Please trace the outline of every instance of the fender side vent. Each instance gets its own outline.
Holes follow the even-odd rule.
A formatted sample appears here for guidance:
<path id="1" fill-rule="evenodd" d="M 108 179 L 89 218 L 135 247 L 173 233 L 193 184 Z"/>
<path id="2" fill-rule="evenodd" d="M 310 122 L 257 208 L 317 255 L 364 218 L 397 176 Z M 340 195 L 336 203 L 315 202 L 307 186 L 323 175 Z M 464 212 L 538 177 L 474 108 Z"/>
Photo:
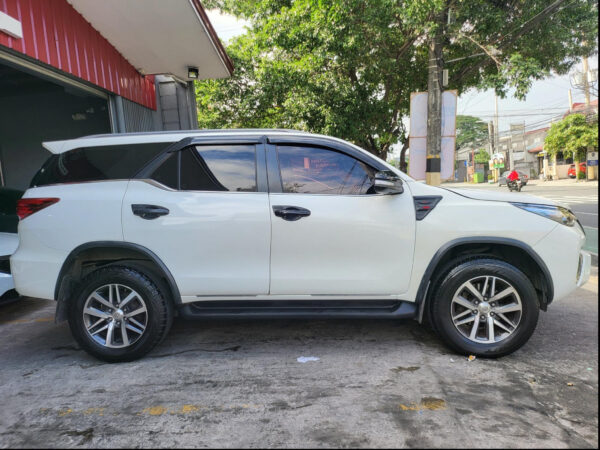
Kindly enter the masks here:
<path id="1" fill-rule="evenodd" d="M 442 198 L 442 196 L 415 196 L 414 199 L 415 208 L 416 216 L 416 220 L 421 220 L 425 218 L 429 213 L 439 202 Z"/>

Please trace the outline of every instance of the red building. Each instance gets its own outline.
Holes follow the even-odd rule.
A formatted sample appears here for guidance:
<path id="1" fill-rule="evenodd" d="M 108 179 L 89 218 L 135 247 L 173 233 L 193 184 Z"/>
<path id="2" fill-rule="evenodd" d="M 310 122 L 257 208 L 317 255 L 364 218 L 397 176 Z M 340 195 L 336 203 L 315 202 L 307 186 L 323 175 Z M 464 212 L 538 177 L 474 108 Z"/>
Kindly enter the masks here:
<path id="1" fill-rule="evenodd" d="M 199 0 L 0 0 L 0 179 L 2 185 L 23 189 L 49 154 L 41 146 L 42 141 L 72 138 L 89 134 L 197 128 L 193 79 L 222 78 L 230 76 L 233 67 Z"/>

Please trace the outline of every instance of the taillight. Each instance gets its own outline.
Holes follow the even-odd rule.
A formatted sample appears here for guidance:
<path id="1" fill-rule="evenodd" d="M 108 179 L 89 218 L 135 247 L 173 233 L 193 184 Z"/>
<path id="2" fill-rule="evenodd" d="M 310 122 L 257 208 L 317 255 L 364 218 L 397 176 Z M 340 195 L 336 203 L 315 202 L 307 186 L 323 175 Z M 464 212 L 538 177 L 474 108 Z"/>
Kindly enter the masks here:
<path id="1" fill-rule="evenodd" d="M 53 204 L 57 203 L 61 199 L 57 198 L 22 198 L 17 201 L 17 214 L 20 220 L 22 220 L 27 217 Z"/>

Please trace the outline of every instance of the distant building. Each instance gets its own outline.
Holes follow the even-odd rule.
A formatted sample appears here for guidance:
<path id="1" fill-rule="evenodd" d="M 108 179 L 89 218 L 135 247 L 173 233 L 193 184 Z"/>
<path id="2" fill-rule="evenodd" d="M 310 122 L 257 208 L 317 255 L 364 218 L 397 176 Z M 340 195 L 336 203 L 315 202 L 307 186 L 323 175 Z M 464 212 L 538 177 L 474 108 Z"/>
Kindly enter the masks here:
<path id="1" fill-rule="evenodd" d="M 579 102 L 573 103 L 571 109 L 566 111 L 563 118 L 571 114 L 584 114 L 588 115 L 593 114 L 598 114 L 598 99 L 597 99 L 590 102 L 589 111 L 585 103 L 581 103 Z"/>
<path id="2" fill-rule="evenodd" d="M 547 155 L 544 149 L 544 142 L 550 128 L 550 126 L 538 129 L 532 130 L 525 133 L 526 139 L 526 147 L 529 160 L 532 164 L 532 171 L 531 176 L 538 176 L 544 172 L 544 158 L 547 159 Z"/>

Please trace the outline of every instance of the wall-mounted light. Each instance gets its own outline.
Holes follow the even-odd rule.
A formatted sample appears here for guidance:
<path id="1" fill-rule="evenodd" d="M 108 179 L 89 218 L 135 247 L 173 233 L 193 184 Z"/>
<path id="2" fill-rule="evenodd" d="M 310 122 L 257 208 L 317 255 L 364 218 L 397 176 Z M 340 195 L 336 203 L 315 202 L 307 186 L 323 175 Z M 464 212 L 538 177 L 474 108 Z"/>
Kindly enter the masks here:
<path id="1" fill-rule="evenodd" d="M 193 79 L 198 79 L 199 73 L 199 71 L 197 67 L 188 67 L 188 78 Z"/>

